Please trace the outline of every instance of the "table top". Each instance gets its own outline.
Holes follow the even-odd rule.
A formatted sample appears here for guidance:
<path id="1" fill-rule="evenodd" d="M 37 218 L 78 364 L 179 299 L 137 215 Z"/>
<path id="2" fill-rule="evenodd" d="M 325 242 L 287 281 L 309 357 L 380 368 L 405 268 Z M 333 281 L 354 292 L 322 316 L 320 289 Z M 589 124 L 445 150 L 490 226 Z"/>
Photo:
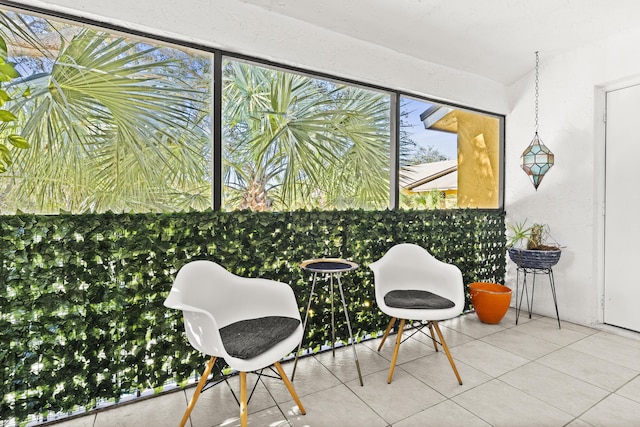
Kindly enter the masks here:
<path id="1" fill-rule="evenodd" d="M 300 265 L 301 268 L 308 271 L 320 273 L 334 273 L 345 272 L 357 269 L 359 265 L 351 261 L 338 258 L 320 258 L 316 259 L 304 260 Z"/>

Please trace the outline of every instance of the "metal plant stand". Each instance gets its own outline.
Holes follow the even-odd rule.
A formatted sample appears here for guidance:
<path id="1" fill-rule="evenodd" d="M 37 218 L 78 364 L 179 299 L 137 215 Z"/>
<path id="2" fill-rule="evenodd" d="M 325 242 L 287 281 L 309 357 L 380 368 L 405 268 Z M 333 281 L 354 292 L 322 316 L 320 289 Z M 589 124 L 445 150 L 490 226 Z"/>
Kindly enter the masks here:
<path id="1" fill-rule="evenodd" d="M 546 275 L 549 279 L 551 289 L 555 307 L 559 329 L 561 328 L 559 316 L 553 271 L 551 267 L 545 268 L 540 268 L 518 267 L 517 270 L 516 295 L 516 325 L 517 325 L 522 304 L 523 297 L 526 295 L 528 315 L 531 320 L 535 287 L 536 275 Z M 531 301 L 529 298 L 527 282 L 527 276 L 533 275 L 532 280 Z M 522 292 L 518 300 L 520 280 L 521 275 L 522 277 Z"/>

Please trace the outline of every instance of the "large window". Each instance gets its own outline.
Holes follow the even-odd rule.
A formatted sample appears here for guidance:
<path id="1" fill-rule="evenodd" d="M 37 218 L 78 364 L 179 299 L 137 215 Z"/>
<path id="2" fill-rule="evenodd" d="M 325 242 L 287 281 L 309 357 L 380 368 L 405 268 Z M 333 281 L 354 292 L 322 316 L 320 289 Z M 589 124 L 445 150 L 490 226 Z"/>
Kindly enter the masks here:
<path id="1" fill-rule="evenodd" d="M 19 132 L 31 144 L 28 149 L 12 150 L 12 163 L 6 172 L 0 175 L 0 212 L 13 213 L 18 210 L 35 213 L 126 211 L 133 212 L 202 209 L 211 207 L 211 65 L 212 54 L 173 47 L 31 16 L 4 12 L 0 25 L 8 44 L 8 55 L 21 75 L 3 88 L 17 96 L 5 106 L 17 116 L 12 125 L 2 128 L 2 134 Z"/>
<path id="2" fill-rule="evenodd" d="M 390 89 L 369 86 L 238 57 L 232 53 L 120 35 L 88 24 L 79 25 L 0 9 L 0 34 L 8 44 L 8 58 L 22 75 L 0 83 L 11 99 L 0 96 L 0 107 L 13 115 L 0 124 L 0 151 L 10 149 L 10 161 L 6 171 L 0 171 L 0 213 L 154 212 L 214 209 L 234 210 L 357 209 L 405 208 L 409 209 L 476 208 L 501 208 L 501 170 L 504 122 L 501 117 L 407 96 Z M 5 142 L 10 134 L 20 134 L 31 146 L 21 150 Z"/>
<path id="3" fill-rule="evenodd" d="M 401 142 L 399 183 L 400 207 L 424 209 L 453 208 L 500 208 L 501 129 L 503 125 L 498 117 L 402 96 L 401 101 L 400 128 Z"/>
<path id="4" fill-rule="evenodd" d="M 302 208 L 340 209 L 349 208 L 381 209 L 389 205 L 389 148 L 390 96 L 374 91 L 227 59 L 224 63 L 223 116 L 224 143 L 223 148 L 224 176 L 223 207 L 227 209 L 286 210 Z"/>

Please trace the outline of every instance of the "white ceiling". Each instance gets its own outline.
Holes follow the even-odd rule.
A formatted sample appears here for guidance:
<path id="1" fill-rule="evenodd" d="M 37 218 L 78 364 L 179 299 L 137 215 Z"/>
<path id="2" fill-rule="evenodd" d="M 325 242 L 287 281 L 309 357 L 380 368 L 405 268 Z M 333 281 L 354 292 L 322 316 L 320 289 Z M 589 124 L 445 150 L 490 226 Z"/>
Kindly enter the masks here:
<path id="1" fill-rule="evenodd" d="M 536 51 L 540 52 L 541 62 L 553 56 L 635 28 L 640 27 L 640 1 L 636 0 L 240 0 L 245 3 L 279 14 L 303 21 L 364 41 L 373 43 L 427 61 L 485 77 L 509 86 L 534 68 Z"/>

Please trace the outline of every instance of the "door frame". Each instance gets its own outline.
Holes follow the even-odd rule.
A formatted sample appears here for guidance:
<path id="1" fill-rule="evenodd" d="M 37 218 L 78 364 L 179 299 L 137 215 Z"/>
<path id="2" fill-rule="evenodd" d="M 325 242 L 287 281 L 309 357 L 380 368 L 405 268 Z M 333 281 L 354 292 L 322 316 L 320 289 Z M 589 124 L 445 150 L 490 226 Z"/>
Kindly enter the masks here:
<path id="1" fill-rule="evenodd" d="M 598 313 L 597 318 L 599 324 L 617 328 L 617 326 L 604 324 L 605 292 L 605 251 L 606 179 L 606 98 L 607 92 L 609 92 L 640 84 L 640 75 L 618 80 L 595 86 L 594 127 L 594 241 L 595 252 L 594 275 L 596 279 L 598 300 Z"/>

